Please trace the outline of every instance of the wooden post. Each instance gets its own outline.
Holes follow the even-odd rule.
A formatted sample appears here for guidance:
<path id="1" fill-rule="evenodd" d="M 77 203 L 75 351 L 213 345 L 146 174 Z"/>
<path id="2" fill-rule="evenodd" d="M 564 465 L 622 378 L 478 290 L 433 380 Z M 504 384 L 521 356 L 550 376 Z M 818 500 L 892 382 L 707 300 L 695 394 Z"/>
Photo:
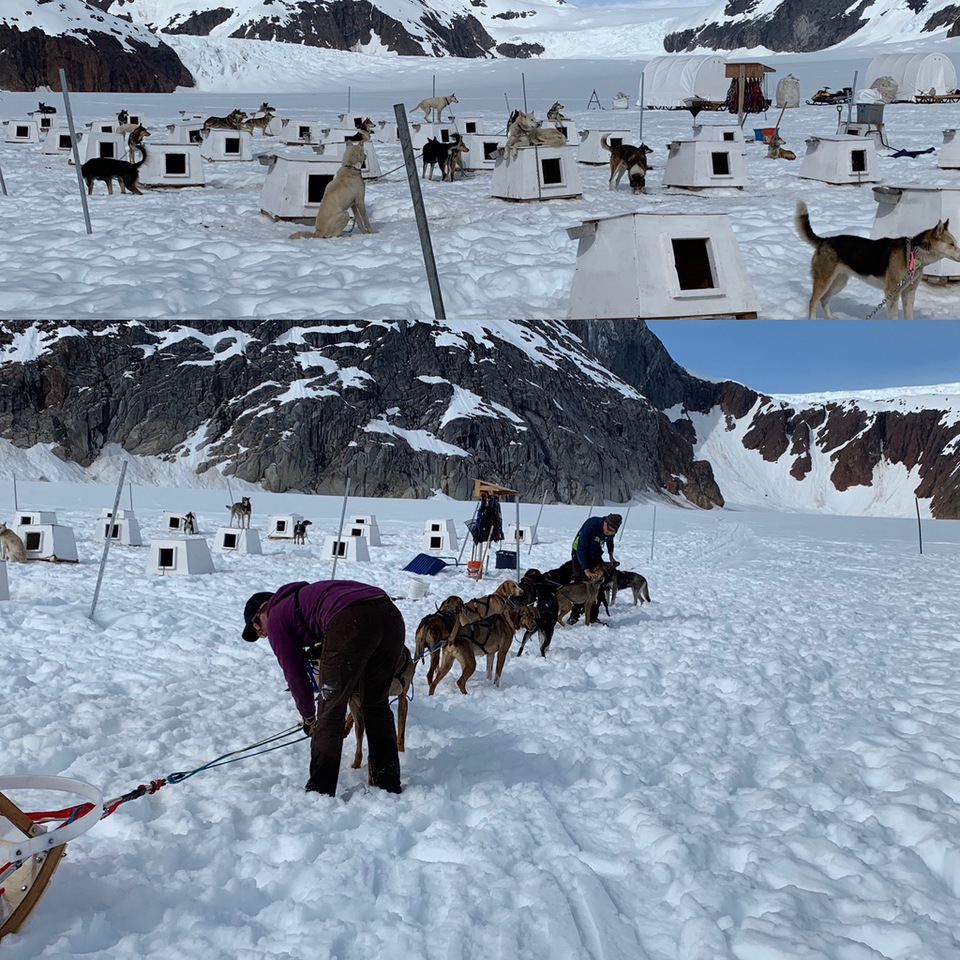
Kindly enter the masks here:
<path id="1" fill-rule="evenodd" d="M 0 188 L 2 191 L 3 196 L 7 196 L 8 194 L 4 179 L 3 177 L 2 168 L 0 168 Z"/>
<path id="2" fill-rule="evenodd" d="M 347 477 L 338 531 L 334 549 L 334 558 L 331 579 L 335 580 L 341 540 L 347 502 L 349 495 L 351 480 Z"/>
<path id="3" fill-rule="evenodd" d="M 104 546 L 89 618 L 93 619 L 98 601 L 110 545 L 112 540 L 113 527 L 117 522 L 117 514 L 128 462 L 124 461 L 122 465 L 114 502 L 105 533 Z"/>
<path id="4" fill-rule="evenodd" d="M 744 120 L 744 108 L 745 90 L 746 68 L 742 63 L 739 67 L 739 81 L 738 104 L 738 123 L 742 128 Z"/>
<path id="5" fill-rule="evenodd" d="M 92 234 L 92 229 L 87 201 L 87 195 L 81 169 L 76 131 L 71 107 L 65 70 L 60 68 L 59 73 L 67 118 L 70 133 L 72 150 L 87 234 Z"/>

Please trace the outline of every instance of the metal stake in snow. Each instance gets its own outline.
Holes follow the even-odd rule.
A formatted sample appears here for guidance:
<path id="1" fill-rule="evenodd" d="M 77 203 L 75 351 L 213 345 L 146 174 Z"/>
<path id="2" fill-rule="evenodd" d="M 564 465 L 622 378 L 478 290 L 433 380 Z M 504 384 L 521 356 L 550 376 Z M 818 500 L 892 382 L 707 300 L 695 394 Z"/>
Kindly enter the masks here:
<path id="1" fill-rule="evenodd" d="M 349 114 L 351 111 L 351 106 L 352 88 L 348 85 L 348 94 L 347 113 Z"/>
<path id="2" fill-rule="evenodd" d="M 595 500 L 592 500 L 591 503 L 588 513 L 587 519 L 589 519 L 591 515 L 592 516 L 595 505 Z"/>
<path id="3" fill-rule="evenodd" d="M 335 581 L 338 560 L 342 541 L 341 540 L 347 502 L 349 495 L 351 480 L 347 477 L 341 513 L 340 521 L 334 548 L 334 559 L 331 579 Z"/>
<path id="4" fill-rule="evenodd" d="M 132 490 L 132 482 L 128 486 L 128 492 L 130 508 L 131 512 L 134 510 Z"/>
<path id="5" fill-rule="evenodd" d="M 653 516 L 651 534 L 651 544 L 650 561 L 653 562 L 654 558 L 655 531 L 656 529 L 656 505 L 654 505 L 653 512 Z"/>
<path id="6" fill-rule="evenodd" d="M 528 112 L 527 96 L 526 92 L 525 79 L 525 75 L 522 71 L 521 75 L 523 96 L 524 108 L 524 112 Z"/>
<path id="7" fill-rule="evenodd" d="M 0 168 L 0 189 L 2 192 L 3 196 L 7 196 L 8 194 L 2 172 L 2 168 Z"/>
<path id="8" fill-rule="evenodd" d="M 436 75 L 434 74 L 432 78 L 432 96 L 436 98 Z"/>
<path id="9" fill-rule="evenodd" d="M 535 527 L 532 529 L 538 531 L 543 510 L 547 494 L 547 490 L 544 490 L 539 510 Z M 532 552 L 532 549 L 534 537 L 532 535 L 528 553 Z"/>
<path id="10" fill-rule="evenodd" d="M 394 104 L 395 115 L 415 214 L 422 251 L 436 319 L 445 319 L 445 313 L 440 285 L 422 195 L 404 104 Z"/>
<path id="11" fill-rule="evenodd" d="M 19 509 L 18 504 L 17 483 L 15 475 L 12 478 L 13 487 L 13 491 L 14 511 L 15 512 Z"/>
<path id="12" fill-rule="evenodd" d="M 225 477 L 230 502 L 231 506 L 234 502 L 231 485 L 228 477 Z"/>
<path id="13" fill-rule="evenodd" d="M 848 110 L 847 111 L 847 123 L 851 122 L 853 101 L 856 94 L 856 86 L 858 75 L 858 71 L 855 71 L 854 75 L 853 84 L 851 88 L 851 93 L 847 103 Z"/>
<path id="14" fill-rule="evenodd" d="M 113 529 L 116 519 L 127 467 L 127 463 L 123 462 L 111 514 L 105 528 L 104 546 L 96 585 L 89 617 L 93 619 L 98 600 L 110 545 L 112 540 Z"/>
<path id="15" fill-rule="evenodd" d="M 65 70 L 60 68 L 59 73 L 70 135 L 74 163 L 76 171 L 87 235 L 92 234 L 92 230 L 87 201 L 87 196 L 82 174 L 75 126 L 71 107 Z"/>
<path id="16" fill-rule="evenodd" d="M 639 142 L 643 144 L 643 121 L 645 104 L 644 97 L 644 77 L 642 72 L 641 74 L 640 97 L 640 104 L 639 111 L 640 109 L 639 122 Z"/>
<path id="17" fill-rule="evenodd" d="M 918 529 L 919 553 L 923 555 L 922 540 L 922 533 L 919 503 L 919 499 L 915 497 L 916 513 L 917 511 Z"/>
<path id="18" fill-rule="evenodd" d="M 617 538 L 618 542 L 621 540 L 628 521 L 632 504 L 628 504 L 627 511 L 620 529 L 619 534 Z"/>
<path id="19" fill-rule="evenodd" d="M 520 499 L 518 495 L 516 503 L 516 518 L 515 533 L 516 555 L 516 569 L 518 578 L 519 578 L 520 568 L 520 540 L 521 536 L 520 521 Z"/>

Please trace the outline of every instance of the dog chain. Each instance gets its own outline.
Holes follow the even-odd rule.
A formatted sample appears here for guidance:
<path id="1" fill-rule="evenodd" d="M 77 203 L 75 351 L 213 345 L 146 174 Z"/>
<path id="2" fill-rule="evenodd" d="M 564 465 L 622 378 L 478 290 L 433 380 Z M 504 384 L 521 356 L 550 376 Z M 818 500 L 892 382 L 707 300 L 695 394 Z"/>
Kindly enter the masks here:
<path id="1" fill-rule="evenodd" d="M 923 264 L 919 262 L 914 250 L 908 248 L 908 263 L 913 259 L 914 267 L 907 272 L 894 291 L 892 295 L 884 297 L 880 302 L 864 319 L 869 320 L 876 315 L 878 311 L 892 300 L 895 303 L 898 296 L 905 285 L 913 280 L 919 270 L 922 277 Z"/>

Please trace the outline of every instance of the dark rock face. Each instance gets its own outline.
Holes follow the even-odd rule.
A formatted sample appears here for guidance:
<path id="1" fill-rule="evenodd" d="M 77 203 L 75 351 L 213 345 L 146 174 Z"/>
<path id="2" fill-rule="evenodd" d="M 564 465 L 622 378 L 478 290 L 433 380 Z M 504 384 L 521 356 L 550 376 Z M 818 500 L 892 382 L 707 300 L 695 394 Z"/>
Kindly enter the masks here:
<path id="1" fill-rule="evenodd" d="M 862 16 L 874 0 L 864 0 L 851 10 L 848 0 L 821 0 L 813 6 L 806 0 L 783 0 L 773 13 L 732 23 L 709 22 L 698 27 L 668 34 L 664 39 L 664 48 L 668 53 L 690 51 L 706 47 L 715 50 L 758 47 L 762 46 L 774 51 L 808 52 L 824 49 L 850 37 L 866 24 Z M 755 5 L 751 0 L 731 0 L 726 9 L 729 15 L 748 14 Z"/>
<path id="2" fill-rule="evenodd" d="M 69 35 L 48 36 L 36 27 L 24 32 L 0 23 L 0 87 L 16 91 L 31 91 L 41 86 L 60 90 L 59 68 L 66 68 L 70 88 L 75 91 L 165 93 L 174 91 L 178 86 L 194 86 L 194 80 L 171 47 L 162 43 L 157 46 L 133 40 L 127 47 L 109 33 L 85 33 L 85 39 Z M 105 22 L 116 19 L 105 14 Z"/>
<path id="3" fill-rule="evenodd" d="M 539 43 L 505 43 L 497 44 L 496 51 L 502 56 L 509 58 L 527 59 L 533 56 L 540 56 L 545 52 L 545 48 Z"/>
<path id="4" fill-rule="evenodd" d="M 947 35 L 949 37 L 955 36 L 958 28 L 958 17 L 960 17 L 960 5 L 953 4 L 943 7 L 942 9 L 931 15 L 924 25 L 923 32 L 930 32 L 940 28 L 949 24 L 951 25 Z"/>
<path id="5" fill-rule="evenodd" d="M 182 34 L 196 36 L 206 36 L 217 26 L 229 19 L 233 14 L 233 10 L 225 7 L 219 7 L 201 12 L 194 12 L 184 18 L 176 18 L 174 22 L 166 26 L 163 32 L 174 35 Z"/>
<path id="6" fill-rule="evenodd" d="M 0 352 L 23 332 L 37 333 L 41 348 L 32 360 L 0 363 L 0 434 L 16 444 L 54 443 L 57 456 L 89 466 L 106 443 L 117 443 L 130 453 L 174 459 L 187 449 L 202 450 L 201 471 L 217 463 L 228 473 L 277 491 L 338 492 L 348 474 L 359 496 L 424 496 L 438 489 L 454 497 L 470 497 L 475 476 L 513 485 L 529 494 L 570 502 L 629 499 L 634 493 L 667 491 L 704 508 L 723 503 L 708 463 L 694 462 L 690 440 L 649 403 L 603 368 L 559 322 L 519 322 L 476 335 L 430 322 L 401 325 L 359 321 L 338 325 L 279 321 L 206 321 L 200 331 L 163 321 L 93 322 L 80 333 L 55 322 L 5 321 L 0 326 Z"/>

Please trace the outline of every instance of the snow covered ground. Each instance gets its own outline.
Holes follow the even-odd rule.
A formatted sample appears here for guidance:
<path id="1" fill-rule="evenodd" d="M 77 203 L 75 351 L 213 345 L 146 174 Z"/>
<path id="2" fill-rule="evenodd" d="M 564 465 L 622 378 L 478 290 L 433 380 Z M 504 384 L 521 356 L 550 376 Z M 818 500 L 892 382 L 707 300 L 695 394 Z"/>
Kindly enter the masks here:
<path id="1" fill-rule="evenodd" d="M 960 884 L 960 657 L 960 526 L 926 521 L 923 556 L 918 554 L 914 521 L 659 508 L 651 560 L 652 507 L 634 507 L 617 550 L 625 566 L 648 575 L 654 604 L 634 609 L 622 595 L 606 626 L 559 628 L 548 656 L 509 657 L 499 690 L 477 675 L 465 699 L 448 677 L 430 699 L 420 670 L 410 711 L 402 797 L 367 790 L 345 753 L 338 799 L 304 795 L 306 743 L 205 773 L 127 804 L 75 842 L 24 931 L 4 941 L 4 960 L 198 958 L 220 960 L 503 958 L 507 960 L 788 960 L 949 960 L 960 950 L 956 921 Z M 0 604 L 0 697 L 6 705 L 1 772 L 71 776 L 96 784 L 109 797 L 283 730 L 298 718 L 268 647 L 239 640 L 239 610 L 252 590 L 330 574 L 318 546 L 336 527 L 340 504 L 331 498 L 253 494 L 254 526 L 264 530 L 266 512 L 295 509 L 315 521 L 307 547 L 268 544 L 263 558 L 216 555 L 214 576 L 176 579 L 146 576 L 146 549 L 112 549 L 97 620 L 87 619 L 101 546 L 90 539 L 95 515 L 112 501 L 111 486 L 62 482 L 20 484 L 19 505 L 54 509 L 78 534 L 80 565 L 9 565 L 11 600 Z M 378 515 L 384 541 L 369 564 L 341 564 L 339 571 L 406 597 L 410 582 L 399 568 L 417 552 L 425 518 L 469 516 L 466 503 L 386 500 L 353 502 L 349 509 Z M 162 509 L 192 507 L 207 534 L 226 519 L 226 491 L 136 487 L 135 504 L 148 537 L 157 533 Z M 548 507 L 527 563 L 545 568 L 564 559 L 584 508 Z M 479 588 L 452 567 L 433 581 L 427 600 L 400 600 L 411 642 L 416 622 L 446 594 L 475 595 Z"/>
<path id="2" fill-rule="evenodd" d="M 10 196 L 0 198 L 0 317 L 323 317 L 414 318 L 433 315 L 409 194 L 398 145 L 376 144 L 384 179 L 367 184 L 367 207 L 378 234 L 294 243 L 287 238 L 297 227 L 261 215 L 259 199 L 266 168 L 254 162 L 206 164 L 207 187 L 152 191 L 143 196 L 107 196 L 101 183 L 90 200 L 94 234 L 85 234 L 75 174 L 64 157 L 43 155 L 39 146 L 0 143 L 0 163 Z M 747 144 L 748 189 L 671 194 L 660 187 L 667 142 L 692 133 L 688 112 L 645 112 L 642 137 L 654 150 L 646 197 L 608 191 L 605 167 L 579 165 L 583 199 L 516 204 L 490 198 L 490 173 L 478 173 L 458 182 L 422 184 L 448 317 L 556 318 L 567 313 L 577 247 L 565 230 L 588 218 L 637 210 L 728 212 L 764 318 L 796 318 L 806 315 L 810 250 L 795 235 L 791 217 L 798 197 L 808 201 L 815 231 L 869 233 L 876 208 L 870 186 L 833 187 L 798 178 L 800 162 L 769 161 L 762 143 Z M 253 111 L 265 97 L 283 113 L 331 124 L 349 106 L 378 120 L 393 120 L 393 103 L 404 102 L 409 110 L 430 91 L 458 93 L 460 116 L 481 116 L 490 131 L 503 130 L 507 107 L 522 106 L 525 78 L 528 104 L 542 117 L 553 100 L 560 100 L 581 129 L 623 126 L 639 139 L 639 112 L 585 109 L 594 88 L 606 107 L 617 90 L 638 94 L 641 60 L 440 61 L 373 57 L 263 43 L 172 38 L 203 90 L 142 97 L 78 94 L 72 99 L 79 120 L 115 116 L 121 106 L 142 109 L 158 140 L 181 108 L 222 114 L 237 106 Z M 800 77 L 804 98 L 824 84 L 837 88 L 863 77 L 874 50 L 767 58 L 777 70 L 770 84 L 791 71 Z M 899 149 L 940 148 L 943 128 L 960 126 L 960 105 L 888 105 L 886 112 L 888 142 Z M 880 150 L 879 172 L 884 183 L 960 187 L 960 174 L 936 168 L 936 153 L 894 160 Z M 807 136 L 836 132 L 835 109 L 804 106 L 783 116 L 780 133 L 802 158 Z M 960 316 L 960 290 L 924 285 L 917 298 L 917 316 L 939 319 Z M 863 317 L 878 304 L 878 292 L 854 281 L 832 303 L 839 318 Z M 5 94 L 0 109 L 3 117 L 22 117 L 39 95 Z M 776 123 L 776 110 L 765 117 L 747 117 L 747 130 Z M 277 141 L 256 136 L 255 154 L 274 151 Z"/>

